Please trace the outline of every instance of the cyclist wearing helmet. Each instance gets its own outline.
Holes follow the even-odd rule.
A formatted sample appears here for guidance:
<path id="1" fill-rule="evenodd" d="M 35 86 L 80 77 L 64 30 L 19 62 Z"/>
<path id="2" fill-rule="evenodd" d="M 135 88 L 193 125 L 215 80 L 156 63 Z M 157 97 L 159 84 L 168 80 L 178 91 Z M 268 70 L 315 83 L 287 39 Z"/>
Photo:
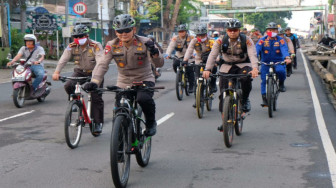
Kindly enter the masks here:
<path id="1" fill-rule="evenodd" d="M 218 31 L 214 31 L 213 34 L 213 39 L 216 40 L 219 38 L 219 32 Z"/>
<path id="2" fill-rule="evenodd" d="M 216 57 L 221 53 L 224 62 L 220 68 L 220 73 L 235 74 L 242 74 L 251 73 L 253 78 L 258 77 L 258 60 L 256 54 L 256 50 L 252 40 L 244 34 L 240 33 L 241 24 L 239 20 L 235 19 L 230 19 L 226 24 L 226 34 L 223 38 L 216 41 L 210 54 L 207 62 L 205 71 L 203 73 L 203 78 L 208 78 L 210 74 L 211 69 L 215 64 Z M 242 98 L 243 111 L 246 112 L 250 111 L 251 107 L 249 97 L 250 92 L 252 88 L 252 80 L 246 77 L 241 79 L 242 93 L 243 91 Z M 219 85 L 220 87 L 220 94 L 219 111 L 222 112 L 223 102 L 223 93 L 224 89 L 228 87 L 228 83 L 227 79 L 220 77 Z M 218 130 L 222 131 L 222 126 L 220 126 Z"/>
<path id="3" fill-rule="evenodd" d="M 255 28 L 251 30 L 250 38 L 251 38 L 255 45 L 257 43 L 260 38 L 262 38 L 262 36 L 258 28 Z"/>
<path id="4" fill-rule="evenodd" d="M 195 32 L 197 37 L 193 39 L 188 47 L 187 51 L 185 55 L 183 64 L 187 64 L 189 59 L 195 50 L 196 51 L 195 62 L 198 66 L 201 63 L 206 63 L 207 60 L 214 43 L 214 40 L 209 38 L 207 34 L 207 29 L 206 25 L 199 25 L 196 30 Z M 217 79 L 211 79 L 210 85 L 211 87 L 211 92 L 214 93 L 217 91 L 216 80 Z M 198 74 L 200 73 L 199 67 L 196 67 L 199 69 L 195 70 L 196 76 L 197 77 L 202 76 Z M 212 72 L 215 74 L 217 71 L 217 66 L 213 67 Z"/>
<path id="5" fill-rule="evenodd" d="M 92 71 L 96 65 L 97 61 L 97 57 L 99 53 L 103 53 L 103 49 L 102 45 L 98 42 L 91 40 L 88 35 L 89 31 L 88 27 L 84 25 L 76 25 L 73 30 L 71 34 L 74 39 L 74 42 L 70 43 L 68 47 L 64 51 L 59 61 L 53 76 L 52 75 L 53 80 L 59 80 L 60 73 L 64 66 L 73 58 L 75 65 L 74 71 L 72 75 L 74 77 L 81 77 L 92 76 Z M 94 92 L 91 94 L 92 98 L 92 114 L 94 122 L 94 132 L 98 134 L 102 132 L 102 130 L 104 119 L 104 102 L 102 98 L 102 94 L 98 94 Z M 68 80 L 64 86 L 65 90 L 69 96 L 74 93 L 75 89 L 76 81 Z M 103 86 L 103 82 L 100 85 L 101 88 Z"/>
<path id="6" fill-rule="evenodd" d="M 142 37 L 135 34 L 136 32 L 135 22 L 134 18 L 127 14 L 122 14 L 115 17 L 113 21 L 113 27 L 116 32 L 117 38 L 107 42 L 105 49 L 105 53 L 99 53 L 99 60 L 97 66 L 94 68 L 91 82 L 85 85 L 84 88 L 91 90 L 95 89 L 102 81 L 112 59 L 114 59 L 118 67 L 118 73 L 117 86 L 121 88 L 125 88 L 129 86 L 132 86 L 133 82 L 138 82 L 142 81 L 147 86 L 151 87 L 155 86 L 155 79 L 151 67 L 151 61 L 158 67 L 162 67 L 164 63 L 164 59 L 152 40 L 146 37 Z M 155 103 L 152 97 L 155 92 L 146 90 L 144 91 L 137 91 L 137 101 L 141 107 L 144 113 L 146 121 L 146 130 L 145 134 L 148 136 L 152 136 L 156 134 L 156 128 L 157 124 L 155 118 Z"/>
<path id="7" fill-rule="evenodd" d="M 38 95 L 39 84 L 42 82 L 45 72 L 42 62 L 44 59 L 45 52 L 42 46 L 36 46 L 37 40 L 34 34 L 26 34 L 24 37 L 25 46 L 22 46 L 19 51 L 17 55 L 15 56 L 11 62 L 7 63 L 7 66 L 11 66 L 15 62 L 22 58 L 25 58 L 27 63 L 31 61 L 31 70 L 36 77 L 33 82 L 32 85 L 34 89 L 34 94 Z"/>
<path id="8" fill-rule="evenodd" d="M 278 62 L 285 61 L 287 64 L 291 62 L 287 47 L 286 42 L 284 38 L 278 36 L 278 27 L 276 23 L 272 22 L 267 25 L 266 31 L 267 35 L 261 38 L 256 45 L 257 54 L 261 56 L 261 61 L 266 63 L 273 62 Z M 262 106 L 267 106 L 266 93 L 266 76 L 269 70 L 269 67 L 263 64 L 261 66 L 261 93 L 263 102 Z M 286 90 L 284 83 L 286 78 L 286 65 L 279 64 L 274 67 L 279 80 L 279 90 L 284 93 Z"/>
<path id="9" fill-rule="evenodd" d="M 294 47 L 294 55 L 296 54 L 297 48 L 300 48 L 300 46 L 298 38 L 296 34 L 292 33 L 291 32 L 291 28 L 289 27 L 288 26 L 285 30 L 285 36 L 291 39 L 292 42 Z M 293 65 L 294 69 L 297 69 L 297 61 L 296 56 L 292 56 L 294 61 L 293 60 Z"/>
<path id="10" fill-rule="evenodd" d="M 280 28 L 279 29 L 279 36 L 285 39 L 287 46 L 289 50 L 289 55 L 290 53 L 292 60 L 295 56 L 295 53 L 293 44 L 290 38 L 289 38 L 284 35 L 285 33 L 284 29 Z M 292 63 L 288 64 L 286 66 L 287 73 L 287 77 L 291 77 L 290 76 L 292 73 Z"/>
<path id="11" fill-rule="evenodd" d="M 178 35 L 173 37 L 170 42 L 166 52 L 167 56 L 166 58 L 169 59 L 174 49 L 175 51 L 176 49 L 176 55 L 179 59 L 180 58 L 184 57 L 189 45 L 191 41 L 195 37 L 187 35 L 187 26 L 184 24 L 182 24 L 177 27 Z M 189 93 L 193 92 L 194 81 L 195 77 L 194 76 L 193 67 L 188 66 L 190 67 L 186 67 L 186 74 L 188 78 L 189 82 Z M 179 61 L 174 59 L 173 66 L 173 68 L 176 74 L 177 67 L 180 63 Z M 192 60 L 190 60 L 191 64 Z"/>

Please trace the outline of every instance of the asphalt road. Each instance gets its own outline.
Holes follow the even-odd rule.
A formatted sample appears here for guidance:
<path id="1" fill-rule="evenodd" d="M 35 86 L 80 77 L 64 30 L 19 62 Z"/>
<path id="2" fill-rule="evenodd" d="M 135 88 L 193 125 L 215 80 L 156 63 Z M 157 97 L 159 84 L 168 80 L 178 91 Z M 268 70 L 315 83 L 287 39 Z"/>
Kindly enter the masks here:
<path id="1" fill-rule="evenodd" d="M 253 80 L 253 89 L 250 96 L 252 109 L 245 121 L 243 133 L 240 137 L 235 136 L 232 148 L 226 148 L 223 141 L 223 135 L 216 130 L 221 121 L 218 109 L 218 98 L 214 100 L 213 110 L 205 113 L 203 119 L 197 119 L 196 111 L 192 106 L 194 100 L 193 96 L 185 97 L 182 102 L 177 100 L 174 87 L 175 75 L 171 68 L 171 62 L 166 63 L 163 73 L 156 85 L 166 87 L 166 89 L 155 94 L 158 120 L 168 114 L 175 114 L 159 126 L 157 135 L 153 137 L 152 151 L 149 165 L 145 168 L 138 167 L 133 156 L 128 187 L 168 187 L 190 188 L 255 187 L 333 187 L 332 180 L 335 176 L 336 167 L 333 163 L 335 152 L 333 147 L 336 143 L 335 130 L 335 111 L 329 103 L 320 80 L 312 71 L 311 74 L 323 115 L 316 115 L 313 100 L 302 58 L 298 52 L 299 67 L 286 82 L 287 92 L 281 93 L 278 102 L 278 109 L 274 114 L 274 118 L 268 118 L 267 109 L 260 107 L 261 100 L 260 91 L 260 78 Z M 0 188 L 23 187 L 27 188 L 50 187 L 81 187 L 86 188 L 97 187 L 101 188 L 114 187 L 112 182 L 109 161 L 109 143 L 112 126 L 112 112 L 114 100 L 114 94 L 104 95 L 105 107 L 105 126 L 101 136 L 93 138 L 87 128 L 83 133 L 79 148 L 72 150 L 65 144 L 63 128 L 64 115 L 67 104 L 66 96 L 61 82 L 52 82 L 52 90 L 45 102 L 27 101 L 25 107 L 18 110 L 14 105 L 11 98 L 11 85 L 7 83 L 1 84 L 0 104 L 1 108 L 0 119 Z M 106 86 L 116 82 L 116 65 L 112 65 L 106 77 Z M 10 119 L 5 119 L 24 112 L 32 113 Z M 325 122 L 329 136 L 323 131 L 323 121 Z M 322 142 L 320 134 L 321 129 L 322 138 L 327 140 Z"/>

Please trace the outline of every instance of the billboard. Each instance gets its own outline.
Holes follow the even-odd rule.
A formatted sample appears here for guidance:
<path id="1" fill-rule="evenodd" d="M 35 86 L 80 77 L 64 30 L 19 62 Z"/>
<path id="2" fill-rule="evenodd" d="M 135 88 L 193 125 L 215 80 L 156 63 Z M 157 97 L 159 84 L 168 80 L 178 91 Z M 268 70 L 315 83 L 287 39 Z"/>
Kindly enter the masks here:
<path id="1" fill-rule="evenodd" d="M 300 0 L 232 0 L 232 7 L 235 8 L 246 7 L 244 8 L 253 7 L 257 7 L 264 8 L 271 7 L 290 6 L 299 6 Z"/>

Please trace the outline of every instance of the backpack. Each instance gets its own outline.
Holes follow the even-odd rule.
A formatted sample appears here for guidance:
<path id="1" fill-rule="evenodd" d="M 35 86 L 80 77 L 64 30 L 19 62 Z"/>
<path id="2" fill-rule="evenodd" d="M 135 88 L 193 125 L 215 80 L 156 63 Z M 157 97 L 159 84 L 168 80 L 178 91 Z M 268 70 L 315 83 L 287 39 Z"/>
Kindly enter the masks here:
<path id="1" fill-rule="evenodd" d="M 240 32 L 239 37 L 241 41 L 241 47 L 243 51 L 241 54 L 235 54 L 233 55 L 240 56 L 242 59 L 244 56 L 244 54 L 248 54 L 247 53 L 246 36 L 246 35 L 241 33 Z M 223 35 L 222 42 L 222 53 L 226 53 L 228 49 L 229 45 L 229 38 L 227 34 L 224 37 Z M 247 55 L 247 59 L 243 63 L 250 62 L 250 60 L 248 56 L 249 55 Z"/>

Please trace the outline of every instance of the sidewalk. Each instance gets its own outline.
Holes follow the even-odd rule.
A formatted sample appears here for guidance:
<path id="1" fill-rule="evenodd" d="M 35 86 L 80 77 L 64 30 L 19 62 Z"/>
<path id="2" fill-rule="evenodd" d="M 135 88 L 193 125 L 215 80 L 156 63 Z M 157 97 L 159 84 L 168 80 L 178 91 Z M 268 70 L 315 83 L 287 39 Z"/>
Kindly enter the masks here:
<path id="1" fill-rule="evenodd" d="M 44 60 L 43 63 L 44 63 L 44 67 L 47 72 L 48 75 L 51 76 L 55 70 L 56 66 L 58 62 L 57 60 Z M 11 80 L 11 75 L 12 69 L 0 69 L 0 83 L 10 82 Z M 74 67 L 74 63 L 72 62 L 68 62 L 66 66 L 63 68 L 62 73 L 66 72 L 70 72 L 72 71 Z"/>

